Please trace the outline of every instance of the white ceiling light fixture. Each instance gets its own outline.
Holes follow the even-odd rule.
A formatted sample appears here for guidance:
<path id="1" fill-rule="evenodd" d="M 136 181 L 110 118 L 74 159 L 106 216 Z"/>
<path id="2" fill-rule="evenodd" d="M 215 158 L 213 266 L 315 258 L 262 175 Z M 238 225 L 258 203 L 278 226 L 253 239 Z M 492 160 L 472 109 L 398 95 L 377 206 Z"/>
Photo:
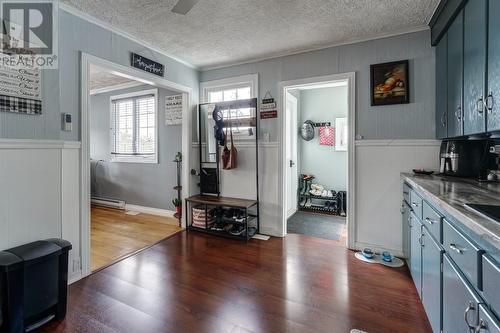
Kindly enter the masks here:
<path id="1" fill-rule="evenodd" d="M 179 0 L 176 4 L 172 9 L 171 11 L 178 14 L 185 15 L 188 13 L 199 0 Z"/>

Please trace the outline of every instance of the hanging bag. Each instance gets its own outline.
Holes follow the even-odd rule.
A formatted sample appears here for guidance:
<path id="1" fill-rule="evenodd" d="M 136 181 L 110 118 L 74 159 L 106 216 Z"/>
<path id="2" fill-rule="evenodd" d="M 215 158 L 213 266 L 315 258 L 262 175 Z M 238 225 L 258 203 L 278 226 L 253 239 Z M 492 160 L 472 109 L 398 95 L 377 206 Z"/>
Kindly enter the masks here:
<path id="1" fill-rule="evenodd" d="M 225 171 L 227 168 L 228 163 L 229 165 L 230 155 L 230 151 L 227 145 L 227 139 L 225 139 L 224 142 L 224 147 L 221 156 L 222 167 Z M 226 137 L 226 134 L 224 134 L 224 137 Z"/>
<path id="2" fill-rule="evenodd" d="M 224 170 L 228 170 L 235 169 L 237 165 L 237 150 L 235 146 L 234 145 L 232 128 L 231 111 L 229 108 L 228 112 L 230 127 L 230 132 L 231 148 L 229 149 L 225 143 L 224 149 L 222 155 L 222 165 Z"/>
<path id="3" fill-rule="evenodd" d="M 334 146 L 334 139 L 335 135 L 334 132 L 334 128 L 330 126 L 322 126 L 324 127 L 320 127 L 320 145 Z"/>

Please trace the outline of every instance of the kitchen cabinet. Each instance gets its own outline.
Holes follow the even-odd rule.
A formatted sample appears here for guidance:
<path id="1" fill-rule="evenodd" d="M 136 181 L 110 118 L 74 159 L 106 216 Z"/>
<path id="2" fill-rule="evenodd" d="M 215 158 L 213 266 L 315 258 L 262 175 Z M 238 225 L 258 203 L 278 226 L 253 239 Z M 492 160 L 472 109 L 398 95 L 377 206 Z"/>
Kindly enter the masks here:
<path id="1" fill-rule="evenodd" d="M 436 138 L 441 139 L 448 137 L 447 128 L 447 80 L 447 38 L 445 35 L 436 47 L 436 94 L 441 97 L 436 99 Z"/>
<path id="2" fill-rule="evenodd" d="M 446 254 L 443 254 L 443 333 L 470 333 L 478 324 L 478 306 L 482 302 L 472 288 Z"/>
<path id="3" fill-rule="evenodd" d="M 464 135 L 475 134 L 485 132 L 486 121 L 485 120 L 485 97 L 486 71 L 487 15 L 487 0 L 469 0 L 465 6 L 464 11 L 464 74 L 464 99 L 463 108 L 464 130 Z"/>
<path id="4" fill-rule="evenodd" d="M 420 297 L 422 297 L 421 291 L 422 291 L 421 275 L 422 265 L 421 257 L 422 225 L 420 221 L 413 212 L 410 215 L 410 266 L 410 270 L 415 286 Z"/>
<path id="5" fill-rule="evenodd" d="M 500 130 L 500 21 L 497 16 L 500 12 L 500 1 L 496 0 L 494 1 L 489 1 L 489 17 L 488 21 L 489 25 L 488 30 L 488 95 L 486 100 L 487 108 L 487 131 L 496 131 Z"/>
<path id="6" fill-rule="evenodd" d="M 422 250 L 422 292 L 422 301 L 430 323 L 434 333 L 439 333 L 441 329 L 441 267 L 442 253 L 444 252 L 440 246 L 433 238 L 427 229 L 423 226 L 422 231 L 422 240 L 421 244 Z"/>
<path id="7" fill-rule="evenodd" d="M 410 215 L 411 209 L 407 202 L 403 199 L 401 208 L 402 218 L 403 240 L 403 252 L 404 258 L 406 258 L 408 263 L 409 262 L 410 262 L 410 237 Z"/>
<path id="8" fill-rule="evenodd" d="M 447 34 L 447 96 L 442 96 L 437 93 L 436 100 L 447 100 L 447 137 L 454 137 L 463 135 L 463 11 L 461 11 L 449 27 Z"/>
<path id="9" fill-rule="evenodd" d="M 494 317 L 494 315 L 489 312 L 487 308 L 483 305 L 479 305 L 479 319 L 478 326 L 475 331 L 475 333 L 500 333 L 500 324 L 498 320 Z"/>

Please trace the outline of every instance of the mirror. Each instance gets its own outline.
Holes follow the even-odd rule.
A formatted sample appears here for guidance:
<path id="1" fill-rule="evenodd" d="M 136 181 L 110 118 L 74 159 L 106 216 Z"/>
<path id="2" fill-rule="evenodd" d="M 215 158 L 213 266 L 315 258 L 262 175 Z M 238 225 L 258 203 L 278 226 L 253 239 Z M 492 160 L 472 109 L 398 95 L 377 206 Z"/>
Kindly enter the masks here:
<path id="1" fill-rule="evenodd" d="M 213 163 L 217 162 L 217 142 L 216 142 L 214 129 L 215 123 L 212 114 L 215 108 L 215 104 L 202 104 L 199 111 L 200 131 L 200 137 L 202 145 L 202 163 Z"/>

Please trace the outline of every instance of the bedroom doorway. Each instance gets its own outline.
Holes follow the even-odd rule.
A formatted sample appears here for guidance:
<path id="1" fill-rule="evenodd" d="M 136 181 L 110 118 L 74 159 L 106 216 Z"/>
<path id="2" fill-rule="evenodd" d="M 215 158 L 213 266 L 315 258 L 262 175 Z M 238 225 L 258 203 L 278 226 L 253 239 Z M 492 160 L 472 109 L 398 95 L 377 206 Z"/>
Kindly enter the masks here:
<path id="1" fill-rule="evenodd" d="M 354 170 L 353 138 L 354 128 L 354 73 L 286 82 L 282 82 L 283 127 L 282 146 L 283 220 L 283 235 L 298 234 L 336 241 L 348 245 L 352 206 L 350 189 L 353 188 Z"/>
<path id="2" fill-rule="evenodd" d="M 81 99 L 82 103 L 81 130 L 82 147 L 81 152 L 81 227 L 82 277 L 144 249 L 182 229 L 182 220 L 176 218 L 172 200 L 178 198 L 177 190 L 180 188 L 180 202 L 189 195 L 189 147 L 191 134 L 190 121 L 190 111 L 191 89 L 139 70 L 118 64 L 87 54 L 82 54 Z M 182 102 L 174 117 L 181 120 L 174 124 L 170 122 L 174 113 L 167 114 L 166 109 L 173 97 Z M 176 183 L 178 178 L 184 186 L 185 191 Z M 182 155 L 179 163 L 173 163 Z"/>

